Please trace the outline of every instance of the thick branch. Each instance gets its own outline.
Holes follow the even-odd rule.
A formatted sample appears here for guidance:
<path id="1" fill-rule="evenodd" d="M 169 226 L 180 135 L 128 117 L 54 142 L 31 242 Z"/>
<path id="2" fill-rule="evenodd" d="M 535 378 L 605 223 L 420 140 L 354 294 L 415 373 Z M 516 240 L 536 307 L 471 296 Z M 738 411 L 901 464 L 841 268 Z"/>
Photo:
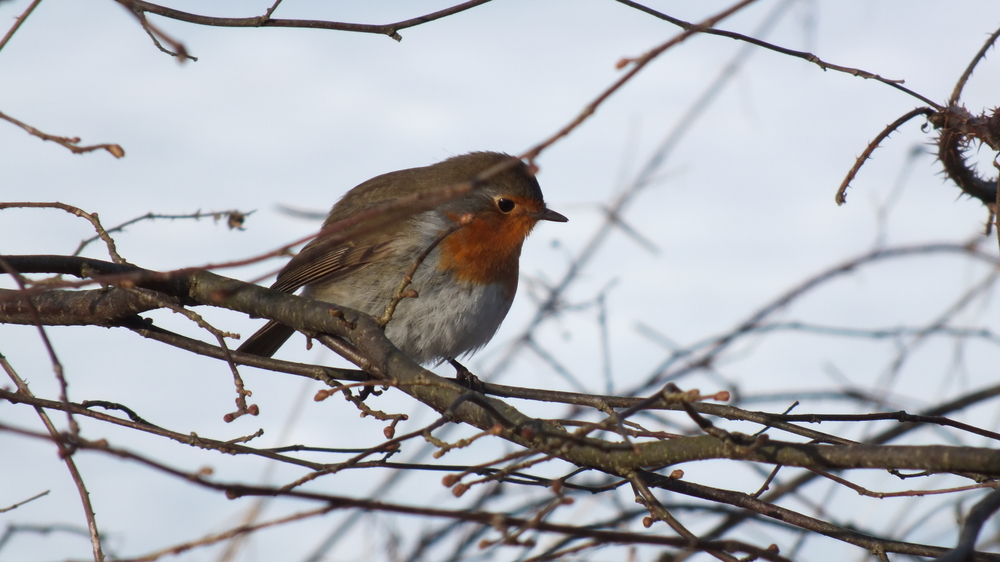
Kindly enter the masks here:
<path id="1" fill-rule="evenodd" d="M 130 317 L 138 313 L 160 308 L 160 304 L 141 294 L 120 289 L 113 288 L 81 291 L 68 291 L 62 290 L 45 292 L 31 296 L 31 302 L 36 306 L 43 325 L 88 325 L 107 326 L 116 325 L 119 320 Z M 33 325 L 37 322 L 30 308 L 27 296 L 21 291 L 0 289 L 0 316 L 4 323 Z"/>
<path id="2" fill-rule="evenodd" d="M 161 273 L 79 257 L 27 256 L 6 256 L 4 260 L 21 273 L 63 272 L 105 272 L 117 276 L 128 275 L 128 283 L 148 289 L 157 288 L 178 299 L 273 319 L 310 335 L 331 334 L 352 342 L 360 368 L 386 379 L 408 394 L 454 420 L 486 430 L 502 425 L 500 436 L 521 446 L 561 458 L 575 465 L 621 476 L 644 467 L 662 467 L 690 461 L 723 458 L 829 470 L 867 468 L 924 470 L 934 472 L 970 472 L 1000 476 L 1000 450 L 945 446 L 896 446 L 799 444 L 772 441 L 756 447 L 751 439 L 735 433 L 725 440 L 709 435 L 632 444 L 611 442 L 572 434 L 551 423 L 530 418 L 503 401 L 481 395 L 420 367 L 392 345 L 374 319 L 354 310 L 303 297 L 293 296 L 199 270 Z"/>

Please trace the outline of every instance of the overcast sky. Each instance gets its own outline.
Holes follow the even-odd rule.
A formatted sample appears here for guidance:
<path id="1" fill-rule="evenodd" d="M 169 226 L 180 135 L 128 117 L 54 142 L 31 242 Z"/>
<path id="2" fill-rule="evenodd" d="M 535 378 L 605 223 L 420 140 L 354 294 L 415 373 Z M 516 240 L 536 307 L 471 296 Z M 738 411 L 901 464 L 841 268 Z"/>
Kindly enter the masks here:
<path id="1" fill-rule="evenodd" d="M 176 214 L 233 209 L 253 212 L 240 232 L 210 220 L 142 222 L 115 236 L 122 256 L 139 266 L 161 270 L 247 258 L 310 234 L 319 224 L 280 212 L 281 206 L 324 213 L 347 189 L 379 173 L 432 163 L 473 150 L 524 151 L 558 130 L 622 73 L 615 63 L 643 53 L 678 33 L 676 27 L 610 0 L 496 1 L 443 20 L 401 31 L 401 43 L 380 35 L 297 29 L 221 29 L 150 18 L 199 60 L 182 64 L 158 51 L 130 14 L 111 0 L 44 0 L 0 54 L 0 111 L 51 134 L 82 137 L 82 144 L 119 143 L 127 153 L 120 161 L 103 151 L 78 156 L 0 120 L 0 200 L 65 202 L 98 214 L 106 227 L 149 213 Z M 864 147 L 885 125 L 921 103 L 894 88 L 751 47 L 737 69 L 622 216 L 648 245 L 615 229 L 567 293 L 566 304 L 582 306 L 541 327 L 538 341 L 579 379 L 568 381 L 531 353 L 517 355 L 498 383 L 605 392 L 595 296 L 606 290 L 615 392 L 632 388 L 663 360 L 665 348 L 636 328 L 640 323 L 683 346 L 723 332 L 808 276 L 880 244 L 967 240 L 982 230 L 987 212 L 942 179 L 919 119 L 894 134 L 861 171 L 841 208 L 834 203 L 835 190 Z M 661 56 L 611 98 L 578 130 L 540 155 L 538 177 L 549 205 L 571 221 L 540 225 L 525 244 L 518 301 L 494 342 L 469 362 L 475 371 L 491 372 L 509 341 L 525 328 L 541 284 L 557 282 L 603 220 L 603 211 L 746 44 L 700 35 Z M 288 436 L 280 437 L 282 425 L 304 390 L 301 383 L 248 370 L 247 382 L 264 414 L 226 425 L 220 420 L 232 407 L 231 379 L 225 364 L 169 350 L 122 330 L 64 328 L 48 330 L 68 374 L 71 400 L 102 399 L 127 403 L 152 422 L 225 440 L 267 428 L 258 446 L 298 443 L 352 446 L 373 442 L 381 427 L 340 402 L 307 405 Z M 763 0 L 720 26 L 896 80 L 935 101 L 945 101 L 966 64 L 1000 22 L 1000 3 L 983 1 L 830 2 Z M 132 556 L 235 524 L 244 506 L 94 455 L 78 456 L 113 551 Z M 867 269 L 804 300 L 782 316 L 823 324 L 880 327 L 925 323 L 981 278 L 984 270 L 953 258 Z M 829 350 L 830 342 L 777 340 L 746 352 L 725 376 L 748 393 L 870 383 L 885 370 L 888 347 Z M 0 508 L 49 488 L 51 495 L 0 517 L 0 523 L 84 523 L 78 499 L 53 447 L 0 433 L 0 459 L 1 475 Z M 995 356 L 973 350 L 960 377 L 946 378 L 951 348 L 944 344 L 883 390 L 910 409 L 995 380 Z M 0 254 L 67 254 L 93 232 L 87 222 L 57 210 L 0 210 Z M 443 1 L 319 2 L 285 0 L 274 17 L 377 23 L 397 21 L 446 7 Z M 40 396 L 55 397 L 55 380 L 35 329 L 0 325 L 0 350 Z M 262 463 L 237 464 L 121 433 L 100 425 L 84 424 L 85 434 L 155 454 L 188 470 L 211 463 L 224 478 L 254 480 Z M 311 552 L 339 516 L 257 537 L 252 556 L 264 561 Z M 87 558 L 90 546 L 81 536 L 19 536 L 0 552 L 0 561 Z M 1000 104 L 1000 69 L 991 50 L 962 96 L 973 113 Z M 169 6 L 204 14 L 250 17 L 264 12 L 267 2 L 186 2 Z M 647 1 L 648 6 L 693 22 L 721 9 L 725 2 Z M 219 328 L 248 335 L 262 322 L 216 311 L 202 311 Z M 0 402 L 0 422 L 39 429 L 29 410 Z M 327 490 L 362 497 L 379 483 L 347 475 Z M 305 351 L 299 338 L 278 356 L 336 364 L 328 351 Z M 250 280 L 281 266 L 273 261 L 220 273 Z M 189 334 L 197 327 L 173 314 L 155 313 L 156 323 Z M 0 2 L 0 29 L 5 29 L 29 2 Z M 430 414 L 407 401 L 382 402 L 425 422 Z M 721 383 L 709 376 L 686 382 L 712 393 Z M 989 326 L 991 300 L 967 324 Z M 331 560 L 369 559 L 345 546 Z M 692 469 L 709 484 L 726 484 L 707 470 Z M 107 260 L 106 250 L 93 243 L 84 254 Z M 425 496 L 456 503 L 443 487 Z M 279 483 L 301 474 L 281 469 Z"/>

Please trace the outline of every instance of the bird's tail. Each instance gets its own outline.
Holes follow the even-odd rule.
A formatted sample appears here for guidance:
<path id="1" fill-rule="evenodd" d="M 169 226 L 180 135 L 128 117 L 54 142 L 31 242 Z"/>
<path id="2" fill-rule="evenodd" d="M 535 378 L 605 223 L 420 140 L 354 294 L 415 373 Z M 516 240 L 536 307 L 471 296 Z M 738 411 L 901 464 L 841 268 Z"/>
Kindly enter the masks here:
<path id="1" fill-rule="evenodd" d="M 243 352 L 266 357 L 271 357 L 287 340 L 295 331 L 294 329 L 274 321 L 269 321 L 266 325 L 248 338 L 237 350 Z"/>

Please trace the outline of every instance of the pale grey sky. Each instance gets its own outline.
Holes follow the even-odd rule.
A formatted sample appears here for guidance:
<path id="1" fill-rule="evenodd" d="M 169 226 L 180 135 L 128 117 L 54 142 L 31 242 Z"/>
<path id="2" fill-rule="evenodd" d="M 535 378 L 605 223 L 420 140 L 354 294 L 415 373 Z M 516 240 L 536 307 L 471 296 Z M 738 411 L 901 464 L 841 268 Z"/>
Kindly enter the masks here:
<path id="1" fill-rule="evenodd" d="M 80 136 L 83 144 L 118 142 L 128 154 L 119 161 L 104 153 L 75 155 L 0 121 L 0 200 L 62 201 L 98 213 L 107 227 L 149 212 L 172 214 L 232 209 L 255 212 L 240 232 L 209 221 L 142 222 L 115 236 L 122 256 L 144 268 L 167 269 L 250 257 L 311 233 L 319 225 L 280 213 L 278 205 L 325 211 L 349 188 L 381 172 L 428 164 L 471 150 L 522 152 L 560 128 L 621 74 L 616 61 L 641 54 L 676 34 L 677 28 L 610 0 L 499 1 L 403 32 L 400 44 L 384 36 L 300 29 L 219 29 L 151 18 L 200 60 L 182 65 L 158 51 L 128 12 L 110 0 L 45 0 L 0 55 L 0 111 L 54 135 Z M 877 210 L 890 200 L 885 243 L 964 241 L 981 230 L 987 212 L 943 180 L 931 155 L 906 161 L 913 147 L 932 148 L 917 119 L 892 136 L 861 171 L 842 208 L 833 204 L 836 188 L 870 138 L 919 102 L 890 87 L 756 48 L 676 148 L 649 187 L 625 210 L 624 219 L 658 248 L 653 254 L 619 232 L 613 233 L 567 294 L 567 303 L 586 303 L 606 286 L 616 390 L 631 388 L 665 357 L 664 349 L 635 330 L 642 322 L 684 346 L 723 332 L 806 277 L 872 247 L 878 236 Z M 550 207 L 570 217 L 569 224 L 542 224 L 525 243 L 519 299 L 494 342 L 470 363 L 485 372 L 531 317 L 533 285 L 556 282 L 602 220 L 601 212 L 744 44 L 701 35 L 660 56 L 569 137 L 541 154 L 538 176 Z M 109 399 L 127 404 L 155 423 L 226 440 L 266 428 L 259 446 L 273 446 L 303 384 L 251 371 L 244 374 L 264 414 L 225 425 L 221 416 L 232 409 L 231 378 L 224 364 L 167 349 L 120 329 L 50 328 L 70 383 L 70 399 Z M 990 0 L 880 2 L 793 2 L 763 39 L 895 79 L 933 100 L 944 101 L 969 60 L 1000 22 L 1000 4 Z M 233 526 L 245 506 L 141 469 L 89 453 L 79 460 L 113 551 L 131 556 Z M 807 298 L 782 316 L 824 324 L 881 327 L 927 322 L 984 272 L 955 258 L 875 266 Z M 886 347 L 831 348 L 831 343 L 774 338 L 750 349 L 726 375 L 750 395 L 788 388 L 827 388 L 846 381 L 866 387 L 885 369 Z M 84 523 L 77 496 L 52 446 L 0 433 L 0 508 L 48 488 L 51 495 L 0 517 L 0 527 L 9 523 Z M 0 210 L 0 254 L 68 253 L 93 232 L 85 221 L 55 210 Z M 994 355 L 972 352 L 962 376 L 944 378 L 952 349 L 943 344 L 885 390 L 910 408 L 995 380 Z M 570 312 L 542 327 L 538 339 L 594 393 L 605 390 L 593 307 Z M 382 428 L 339 401 L 302 406 L 303 416 L 284 442 L 348 447 L 373 443 Z M 84 434 L 151 454 L 189 471 L 210 463 L 219 479 L 254 480 L 263 463 L 208 455 L 84 421 Z M 286 2 L 276 17 L 383 23 L 434 11 L 450 2 Z M 55 382 L 35 329 L 0 325 L 0 350 L 40 396 L 55 397 Z M 259 534 L 248 560 L 300 559 L 347 513 Z M 0 552 L 0 560 L 83 559 L 90 552 L 86 539 L 57 534 L 46 537 L 20 535 Z M 567 390 L 573 386 L 531 354 L 521 354 L 499 382 Z M 973 112 L 997 105 L 1000 74 L 993 50 L 974 75 L 963 98 Z M 267 2 L 200 3 L 170 2 L 177 9 L 237 16 L 261 14 Z M 695 21 L 727 5 L 721 2 L 648 1 L 649 6 Z M 778 3 L 764 0 L 719 27 L 752 34 Z M 317 488 L 362 497 L 381 482 L 359 471 Z M 357 533 L 330 560 L 380 559 L 380 546 Z M 461 507 L 445 488 L 432 484 L 393 499 Z M 261 323 L 218 311 L 201 311 L 220 328 L 249 335 Z M 38 429 L 27 409 L 0 402 L 0 422 Z M 303 350 L 300 339 L 282 349 L 281 357 L 334 362 L 329 352 Z M 386 396 L 378 405 L 426 421 L 428 414 L 400 397 Z M 193 335 L 197 328 L 174 314 L 155 313 L 156 323 Z M 2 30 L 27 6 L 27 0 L 0 2 Z M 271 262 L 222 274 L 250 279 L 281 266 Z M 726 483 L 708 464 L 689 469 L 706 483 Z M 989 325 L 996 311 L 985 306 L 969 325 Z M 710 376 L 688 381 L 709 393 L 720 386 Z M 302 474 L 282 467 L 275 481 L 283 483 Z M 897 197 L 889 195 L 906 167 L 912 165 Z M 85 255 L 108 257 L 96 243 Z M 272 515 L 304 507 L 283 503 Z M 211 559 L 198 551 L 180 560 Z M 475 458 L 459 452 L 449 463 Z"/>

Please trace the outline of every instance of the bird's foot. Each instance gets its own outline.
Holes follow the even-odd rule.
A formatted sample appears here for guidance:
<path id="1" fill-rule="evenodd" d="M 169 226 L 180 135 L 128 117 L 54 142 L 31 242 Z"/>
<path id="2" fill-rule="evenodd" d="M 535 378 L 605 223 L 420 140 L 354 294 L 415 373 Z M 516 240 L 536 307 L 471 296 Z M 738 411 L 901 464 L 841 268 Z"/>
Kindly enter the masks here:
<path id="1" fill-rule="evenodd" d="M 485 384 L 462 364 L 453 359 L 449 358 L 448 361 L 456 370 L 456 375 L 455 379 L 457 383 L 471 390 L 482 393 L 485 392 Z"/>

